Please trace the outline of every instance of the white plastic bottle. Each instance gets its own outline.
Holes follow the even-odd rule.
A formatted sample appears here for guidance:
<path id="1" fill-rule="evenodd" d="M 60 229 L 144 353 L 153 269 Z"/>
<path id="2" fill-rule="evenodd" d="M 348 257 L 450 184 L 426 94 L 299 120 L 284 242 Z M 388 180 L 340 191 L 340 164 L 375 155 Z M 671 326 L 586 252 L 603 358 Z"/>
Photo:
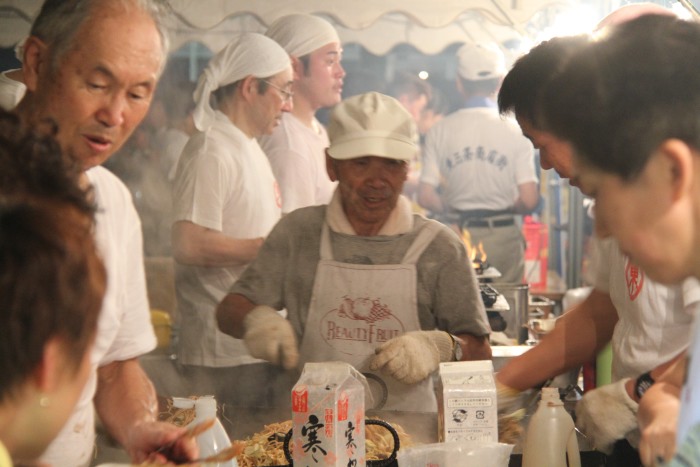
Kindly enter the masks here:
<path id="1" fill-rule="evenodd" d="M 541 400 L 537 409 L 531 417 L 529 422 L 523 452 L 522 467 L 576 467 L 581 467 L 580 454 L 573 420 L 569 414 L 564 408 L 563 403 L 560 399 L 558 388 L 546 387 L 542 389 Z"/>
<path id="2" fill-rule="evenodd" d="M 195 412 L 195 419 L 187 426 L 191 426 L 213 418 L 217 418 L 214 426 L 197 437 L 196 441 L 199 447 L 199 457 L 202 458 L 213 455 L 232 444 L 223 426 L 217 417 L 217 407 L 215 398 L 212 396 L 203 396 L 195 400 L 183 398 L 174 398 L 173 403 L 176 407 L 189 408 L 194 406 Z M 239 467 L 235 458 L 228 461 L 214 464 L 207 464 L 207 466 L 218 467 Z"/>

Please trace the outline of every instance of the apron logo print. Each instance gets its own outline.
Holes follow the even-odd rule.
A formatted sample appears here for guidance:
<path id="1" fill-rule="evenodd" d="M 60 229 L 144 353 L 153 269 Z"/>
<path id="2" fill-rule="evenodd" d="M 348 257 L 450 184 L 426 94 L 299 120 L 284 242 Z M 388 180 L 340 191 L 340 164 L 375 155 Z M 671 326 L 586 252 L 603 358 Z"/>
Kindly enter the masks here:
<path id="1" fill-rule="evenodd" d="M 385 304 L 378 298 L 363 297 L 359 298 L 352 298 L 345 296 L 337 308 L 331 310 L 325 314 L 320 323 L 320 334 L 327 344 L 339 351 L 351 355 L 373 355 L 375 347 L 405 332 L 404 325 L 392 312 L 389 306 Z"/>
<path id="2" fill-rule="evenodd" d="M 390 310 L 387 305 L 381 303 L 379 299 L 361 298 L 355 299 L 351 299 L 345 296 L 339 308 L 338 316 L 348 318 L 354 320 L 362 320 L 371 323 L 382 320 L 392 315 Z"/>
<path id="3" fill-rule="evenodd" d="M 628 260 L 627 261 L 626 269 L 625 271 L 626 281 L 629 297 L 632 302 L 637 298 L 643 287 L 644 279 L 644 275 L 643 271 L 639 269 L 639 267 L 633 264 Z"/>

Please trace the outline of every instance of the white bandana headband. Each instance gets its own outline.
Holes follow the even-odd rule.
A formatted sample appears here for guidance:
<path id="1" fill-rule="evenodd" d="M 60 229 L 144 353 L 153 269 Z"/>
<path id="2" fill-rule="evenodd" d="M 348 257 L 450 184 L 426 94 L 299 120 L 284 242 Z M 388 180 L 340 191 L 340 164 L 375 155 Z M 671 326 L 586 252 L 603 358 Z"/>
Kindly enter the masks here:
<path id="1" fill-rule="evenodd" d="M 317 16 L 306 14 L 291 14 L 280 18 L 273 22 L 264 34 L 277 42 L 286 50 L 288 54 L 294 57 L 302 57 L 330 43 L 341 43 L 338 34 L 334 27 L 327 21 Z"/>
<path id="2" fill-rule="evenodd" d="M 203 131 L 209 129 L 215 118 L 215 113 L 210 104 L 211 93 L 219 88 L 236 82 L 252 75 L 257 78 L 266 78 L 279 73 L 292 66 L 287 52 L 273 40 L 259 33 L 240 33 L 223 49 L 212 58 L 206 68 L 199 77 L 198 84 L 193 96 L 196 104 L 193 114 L 194 123 L 198 130 Z"/>

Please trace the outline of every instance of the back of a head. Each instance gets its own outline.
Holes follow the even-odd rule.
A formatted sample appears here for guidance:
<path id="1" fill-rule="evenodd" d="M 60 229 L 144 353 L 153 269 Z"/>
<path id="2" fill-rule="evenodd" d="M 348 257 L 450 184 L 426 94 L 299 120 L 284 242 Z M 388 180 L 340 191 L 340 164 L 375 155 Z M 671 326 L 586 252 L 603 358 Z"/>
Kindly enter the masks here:
<path id="1" fill-rule="evenodd" d="M 161 39 L 163 59 L 161 63 L 165 64 L 169 46 L 169 38 L 163 21 L 167 11 L 167 3 L 163 0 L 45 0 L 40 11 L 32 25 L 30 34 L 39 38 L 52 48 L 52 60 L 51 64 L 55 69 L 61 58 L 73 45 L 74 37 L 89 18 L 102 17 L 106 13 L 101 9 L 128 8 L 137 8 L 146 13 L 152 18 L 158 30 Z"/>
<path id="2" fill-rule="evenodd" d="M 421 96 L 425 96 L 428 102 L 432 97 L 432 87 L 428 82 L 418 77 L 416 74 L 403 71 L 398 73 L 387 87 L 389 94 L 393 97 L 398 99 L 402 95 L 408 96 L 411 100 L 415 100 Z"/>
<path id="3" fill-rule="evenodd" d="M 457 52 L 458 66 L 458 74 L 464 79 L 472 81 L 477 81 L 501 78 L 506 72 L 504 54 L 495 43 L 467 43 L 461 46 Z"/>
<path id="4" fill-rule="evenodd" d="M 700 67 L 692 64 L 700 64 L 700 24 L 665 15 L 646 15 L 602 31 L 597 39 L 577 52 L 558 76 L 549 85 L 542 100 L 544 123 L 554 133 L 572 142 L 582 156 L 598 167 L 628 179 L 632 178 L 642 170 L 654 150 L 666 139 L 677 138 L 700 150 Z"/>
<path id="5" fill-rule="evenodd" d="M 44 128 L 24 129 L 18 117 L 14 114 L 0 110 L 0 196 L 27 197 L 42 197 L 71 204 L 78 210 L 90 216 L 94 214 L 95 206 L 90 200 L 90 191 L 82 188 L 79 181 L 82 171 L 79 165 L 62 154 L 59 145 L 53 137 L 55 133 L 55 126 L 47 122 Z"/>
<path id="6" fill-rule="evenodd" d="M 334 27 L 326 20 L 317 16 L 306 14 L 290 14 L 282 17 L 273 22 L 264 34 L 274 40 L 284 48 L 290 56 L 299 58 L 305 56 L 322 47 L 331 43 L 341 43 L 338 34 Z"/>
<path id="7" fill-rule="evenodd" d="M 51 138 L 21 131 L 15 116 L 0 112 L 0 223 L 0 374 L 0 402 L 10 399 L 42 360 L 44 347 L 51 339 L 57 338 L 61 340 L 67 353 L 68 362 L 77 368 L 93 337 L 106 285 L 106 273 L 96 250 L 93 226 L 93 208 L 77 184 L 77 179 L 65 167 L 58 151 L 58 146 Z"/>
<path id="8" fill-rule="evenodd" d="M 458 67 L 457 69 L 461 82 L 462 89 L 469 94 L 479 94 L 488 95 L 496 92 L 502 78 L 506 74 L 505 56 L 499 47 L 495 43 L 489 42 L 481 42 L 479 43 L 467 43 L 463 45 L 458 49 L 457 54 Z"/>
<path id="9" fill-rule="evenodd" d="M 161 82 L 158 87 L 156 93 L 156 99 L 160 99 L 163 103 L 164 109 L 167 115 L 168 122 L 170 126 L 176 126 L 186 118 L 193 112 L 195 104 L 193 97 L 192 98 L 195 88 L 195 83 L 188 80 L 179 80 L 171 82 Z"/>
<path id="10" fill-rule="evenodd" d="M 437 87 L 432 89 L 432 94 L 430 99 L 426 107 L 426 110 L 430 110 L 436 115 L 447 115 L 450 111 L 450 103 L 444 91 Z"/>
<path id="11" fill-rule="evenodd" d="M 93 338 L 106 285 L 106 273 L 96 251 L 92 229 L 84 214 L 74 209 L 73 205 L 45 199 L 27 199 L 17 200 L 3 196 L 0 200 L 0 370 L 3 375 L 0 384 L 0 401 L 10 398 L 41 362 L 45 345 L 53 338 L 60 339 L 68 353 L 67 360 L 76 370 Z"/>
<path id="12" fill-rule="evenodd" d="M 411 116 L 397 100 L 389 96 L 375 92 L 371 92 L 353 96 L 344 100 L 333 109 L 328 126 L 328 134 L 330 141 L 328 153 L 332 159 L 344 160 L 368 156 L 374 156 L 407 161 L 412 160 L 417 151 L 415 131 L 415 125 Z"/>
<path id="13" fill-rule="evenodd" d="M 624 5 L 616 9 L 603 18 L 596 26 L 596 31 L 609 26 L 618 25 L 637 18 L 641 16 L 648 15 L 677 16 L 673 11 L 655 3 L 643 2 Z"/>
<path id="14" fill-rule="evenodd" d="M 543 42 L 532 48 L 529 52 L 518 59 L 502 81 L 498 96 L 498 104 L 500 113 L 505 114 L 512 112 L 521 117 L 525 118 L 533 125 L 538 126 L 537 107 L 542 90 L 546 88 L 548 82 L 564 65 L 570 56 L 588 42 L 588 36 L 559 36 Z"/>

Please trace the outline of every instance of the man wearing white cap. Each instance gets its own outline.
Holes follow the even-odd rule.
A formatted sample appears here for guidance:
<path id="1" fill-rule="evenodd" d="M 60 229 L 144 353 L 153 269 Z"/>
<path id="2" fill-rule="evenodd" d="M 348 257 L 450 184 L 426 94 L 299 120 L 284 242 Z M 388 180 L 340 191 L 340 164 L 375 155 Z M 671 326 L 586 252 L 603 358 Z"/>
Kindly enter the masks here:
<path id="1" fill-rule="evenodd" d="M 495 44 L 489 43 L 474 44 L 470 43 L 462 46 L 457 52 L 459 76 L 457 82 L 458 89 L 465 99 L 465 107 L 444 118 L 426 134 L 418 197 L 419 203 L 440 219 L 470 232 L 472 245 L 483 244 L 489 263 L 501 272 L 503 282 L 522 283 L 524 274 L 524 240 L 515 215 L 531 212 L 537 205 L 539 199 L 532 144 L 522 135 L 515 121 L 502 119 L 499 115 L 493 99 L 506 70 L 503 54 Z"/>
<path id="2" fill-rule="evenodd" d="M 256 257 L 265 237 L 281 216 L 279 191 L 268 161 L 255 137 L 270 133 L 279 122 L 283 113 L 291 110 L 292 69 L 288 55 L 277 43 L 261 34 L 241 33 L 213 58 L 201 75 L 194 95 L 196 104 L 193 116 L 197 131 L 189 140 L 180 158 L 173 186 L 174 223 L 172 227 L 173 249 L 177 263 L 176 284 L 179 311 L 181 316 L 179 358 L 184 365 L 187 379 L 193 383 L 190 392 L 200 394 L 212 394 L 242 404 L 266 403 L 264 391 L 251 391 L 270 367 L 251 357 L 242 342 L 217 331 L 214 309 L 250 261 Z M 209 104 L 213 96 L 216 110 Z"/>
<path id="3" fill-rule="evenodd" d="M 412 213 L 410 201 L 400 194 L 407 176 L 408 162 L 415 155 L 414 125 L 409 114 L 396 99 L 374 92 L 354 96 L 340 103 L 332 113 L 328 129 L 331 143 L 326 152 L 328 175 L 339 183 L 328 205 L 302 208 L 284 217 L 271 232 L 257 256 L 218 307 L 217 318 L 222 331 L 245 340 L 251 354 L 287 368 L 302 367 L 305 362 L 343 360 L 368 375 L 377 408 L 434 411 L 436 406 L 431 377 L 441 361 L 490 359 L 491 353 L 487 335 L 490 331 L 474 273 L 461 240 L 447 227 Z M 286 320 L 276 312 L 285 307 L 289 313 Z"/>
<path id="4" fill-rule="evenodd" d="M 282 46 L 291 57 L 295 78 L 293 86 L 294 102 L 293 110 L 283 116 L 280 124 L 271 135 L 259 138 L 261 146 L 269 158 L 275 176 L 279 183 L 282 197 L 282 211 L 286 214 L 300 207 L 328 203 L 335 185 L 326 174 L 324 152 L 329 144 L 326 130 L 314 115 L 319 109 L 332 106 L 340 102 L 345 73 L 341 65 L 342 50 L 338 34 L 331 24 L 319 17 L 306 14 L 292 14 L 280 18 L 269 27 L 266 34 Z"/>

